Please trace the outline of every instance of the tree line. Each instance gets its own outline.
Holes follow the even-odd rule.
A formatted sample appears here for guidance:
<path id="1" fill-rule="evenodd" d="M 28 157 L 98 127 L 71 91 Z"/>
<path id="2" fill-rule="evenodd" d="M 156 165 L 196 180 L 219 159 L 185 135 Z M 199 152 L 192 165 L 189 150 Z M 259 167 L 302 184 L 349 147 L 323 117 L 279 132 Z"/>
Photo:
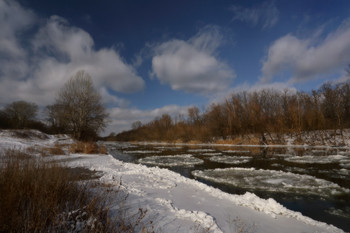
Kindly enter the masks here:
<path id="1" fill-rule="evenodd" d="M 102 103 L 101 97 L 94 87 L 90 75 L 82 70 L 71 77 L 58 92 L 55 103 L 44 108 L 45 116 L 45 121 L 39 120 L 37 115 L 39 108 L 37 104 L 24 101 L 16 101 L 5 106 L 3 110 L 0 110 L 0 129 L 37 129 L 44 132 L 55 134 L 60 133 L 71 134 L 75 139 L 82 140 L 94 140 L 98 137 L 98 133 L 105 128 L 107 116 L 106 110 Z"/>
<path id="2" fill-rule="evenodd" d="M 208 141 L 215 139 L 228 139 L 244 135 L 254 134 L 259 135 L 263 141 L 268 137 L 272 138 L 272 134 L 279 136 L 283 134 L 292 134 L 299 137 L 302 132 L 320 132 L 331 129 L 336 130 L 340 130 L 341 135 L 344 129 L 350 127 L 350 81 L 344 83 L 333 85 L 329 83 L 324 84 L 317 90 L 313 90 L 310 92 L 293 92 L 287 89 L 283 91 L 268 89 L 258 91 L 250 92 L 245 91 L 233 94 L 223 102 L 209 105 L 202 113 L 197 107 L 192 107 L 188 109 L 188 113 L 186 117 L 180 115 L 174 118 L 167 114 L 157 117 L 149 123 L 143 125 L 139 122 L 134 122 L 132 130 L 123 132 L 115 136 L 114 139 L 130 141 L 137 140 L 164 140 L 173 141 L 180 140 L 186 142 L 191 140 Z"/>

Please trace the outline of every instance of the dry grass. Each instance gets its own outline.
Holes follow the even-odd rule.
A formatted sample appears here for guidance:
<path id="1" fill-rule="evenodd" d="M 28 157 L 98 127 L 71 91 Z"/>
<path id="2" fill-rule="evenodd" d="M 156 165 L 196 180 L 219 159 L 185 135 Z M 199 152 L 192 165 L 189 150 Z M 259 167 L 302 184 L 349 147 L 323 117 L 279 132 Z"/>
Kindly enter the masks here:
<path id="1" fill-rule="evenodd" d="M 55 144 L 55 145 L 51 147 L 47 147 L 41 148 L 41 155 L 44 156 L 60 155 L 64 155 L 65 153 L 65 151 L 63 149 L 64 146 L 63 145 Z"/>
<path id="2" fill-rule="evenodd" d="M 26 148 L 26 153 L 33 155 L 38 154 L 44 157 L 48 156 L 57 155 L 64 155 L 67 153 L 62 149 L 66 146 L 65 145 L 55 144 L 54 146 L 50 147 L 42 147 L 38 145 L 33 146 Z"/>
<path id="3" fill-rule="evenodd" d="M 86 224 L 82 227 L 85 232 L 109 232 L 112 228 L 109 220 L 107 216 L 108 212 L 106 208 L 103 196 L 93 195 L 90 190 L 87 184 L 83 185 L 74 181 L 80 178 L 67 170 L 68 169 L 55 164 L 50 163 L 45 163 L 28 155 L 23 152 L 12 150 L 8 150 L 2 156 L 0 171 L 0 232 L 62 232 L 69 231 L 78 226 L 77 220 L 72 219 L 72 213 L 76 213 L 87 219 L 91 219 L 91 224 Z"/>
<path id="4" fill-rule="evenodd" d="M 61 145 L 57 144 L 53 147 L 49 147 L 48 149 L 48 153 L 52 155 L 63 155 L 65 154 L 64 150 L 63 150 Z"/>
<path id="5" fill-rule="evenodd" d="M 259 145 L 261 144 L 260 137 L 259 137 L 255 135 L 248 135 L 250 136 L 244 135 L 246 136 L 238 136 L 232 139 L 224 139 L 226 140 L 221 139 L 213 142 L 215 144 L 222 144 L 239 145 Z"/>
<path id="6" fill-rule="evenodd" d="M 108 151 L 107 150 L 104 145 L 98 145 L 97 143 L 93 142 L 77 142 L 70 145 L 69 152 L 71 153 L 75 153 L 94 154 L 107 154 Z"/>
<path id="7" fill-rule="evenodd" d="M 114 215 L 111 220 L 108 207 L 119 193 L 119 189 L 106 188 L 95 182 L 90 181 L 80 182 L 83 180 L 88 180 L 96 178 L 96 174 L 88 169 L 80 168 L 80 169 L 64 167 L 54 163 L 46 163 L 42 160 L 29 155 L 24 152 L 15 150 L 7 150 L 0 155 L 0 232 L 96 232 L 100 233 L 107 232 L 135 232 L 135 227 L 139 227 L 142 229 L 148 229 L 140 225 L 147 212 L 141 209 L 139 214 L 135 220 L 126 219 L 119 215 Z M 148 230 L 144 232 L 153 232 Z"/>
<path id="8" fill-rule="evenodd" d="M 191 140 L 186 143 L 191 144 L 199 144 L 204 143 L 198 140 Z"/>
<path id="9" fill-rule="evenodd" d="M 108 154 L 108 152 L 107 148 L 103 145 L 101 144 L 99 147 L 99 154 Z"/>
<path id="10" fill-rule="evenodd" d="M 181 139 L 175 139 L 177 140 L 174 140 L 171 142 L 176 144 L 177 143 L 183 143 L 185 142 Z"/>

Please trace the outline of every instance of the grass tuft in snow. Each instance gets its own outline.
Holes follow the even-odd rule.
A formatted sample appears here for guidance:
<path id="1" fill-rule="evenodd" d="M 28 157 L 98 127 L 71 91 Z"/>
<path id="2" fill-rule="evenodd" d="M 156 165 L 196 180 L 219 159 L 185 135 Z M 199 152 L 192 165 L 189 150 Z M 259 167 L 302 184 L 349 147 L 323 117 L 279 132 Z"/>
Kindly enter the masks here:
<path id="1" fill-rule="evenodd" d="M 109 218 L 108 201 L 108 194 L 103 192 L 96 192 L 96 186 L 91 186 L 92 182 L 76 182 L 82 180 L 81 173 L 71 168 L 64 167 L 54 163 L 46 163 L 23 152 L 15 150 L 8 150 L 0 154 L 0 232 L 133 232 L 133 226 L 124 224 L 125 220 L 116 218 L 112 220 Z M 90 174 L 92 179 L 94 174 Z"/>
<path id="2" fill-rule="evenodd" d="M 98 145 L 97 143 L 93 142 L 79 142 L 81 141 L 74 143 L 70 145 L 69 152 L 72 153 L 76 153 L 93 154 L 107 154 L 107 150 L 103 144 Z"/>

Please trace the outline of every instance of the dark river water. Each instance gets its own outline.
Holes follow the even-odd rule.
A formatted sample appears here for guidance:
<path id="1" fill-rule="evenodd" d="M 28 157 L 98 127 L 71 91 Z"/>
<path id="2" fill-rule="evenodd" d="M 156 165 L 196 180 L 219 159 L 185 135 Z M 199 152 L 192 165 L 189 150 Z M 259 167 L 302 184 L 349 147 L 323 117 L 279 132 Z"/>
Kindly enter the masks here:
<path id="1" fill-rule="evenodd" d="M 156 166 L 169 169 L 189 178 L 194 179 L 233 194 L 243 194 L 248 191 L 253 193 L 262 198 L 272 198 L 291 210 L 297 211 L 316 220 L 329 223 L 350 233 L 350 149 L 343 148 L 339 149 L 333 148 L 302 148 L 282 147 L 278 148 L 266 147 L 243 147 L 171 145 L 154 145 L 118 143 L 107 142 L 106 144 L 111 154 L 116 158 L 125 162 L 139 163 L 149 166 Z"/>

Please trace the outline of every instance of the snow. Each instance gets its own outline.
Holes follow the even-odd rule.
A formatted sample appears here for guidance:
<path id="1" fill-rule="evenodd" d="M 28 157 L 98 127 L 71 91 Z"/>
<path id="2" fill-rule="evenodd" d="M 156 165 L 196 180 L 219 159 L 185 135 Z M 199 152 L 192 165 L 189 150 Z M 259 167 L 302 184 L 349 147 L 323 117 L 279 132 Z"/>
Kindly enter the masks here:
<path id="1" fill-rule="evenodd" d="M 213 156 L 208 159 L 211 161 L 220 163 L 231 164 L 240 164 L 249 162 L 252 158 L 253 157 L 243 156 L 228 156 L 225 155 L 221 156 Z"/>
<path id="2" fill-rule="evenodd" d="M 321 164 L 334 163 L 345 161 L 346 161 L 348 157 L 343 155 L 337 155 L 323 156 L 319 156 L 305 155 L 303 156 L 296 156 L 285 158 L 286 161 L 296 163 L 317 163 Z"/>
<path id="3" fill-rule="evenodd" d="M 48 135 L 36 130 L 26 130 L 22 133 L 20 133 L 24 131 L 16 130 L 0 130 L 0 150 L 13 149 L 25 150 L 31 147 L 48 147 L 53 146 L 59 144 L 70 144 L 74 142 L 69 136 L 65 135 Z M 21 134 L 21 137 L 17 136 Z"/>
<path id="4" fill-rule="evenodd" d="M 311 176 L 307 175 L 303 175 L 280 171 L 268 170 L 249 168 L 227 168 L 223 169 L 196 170 L 191 173 L 196 177 L 197 177 L 215 182 L 228 184 L 247 189 L 252 187 L 257 190 L 262 190 L 266 191 L 288 193 L 288 192 L 312 195 L 319 195 L 325 197 L 342 194 L 343 193 L 349 193 L 350 190 L 339 186 L 338 184 Z"/>
<path id="5" fill-rule="evenodd" d="M 235 150 L 226 150 L 222 152 L 229 153 L 250 153 L 250 151 Z"/>
<path id="6" fill-rule="evenodd" d="M 213 152 L 216 150 L 212 149 L 189 149 L 188 152 L 196 152 L 194 153 L 203 152 Z"/>
<path id="7" fill-rule="evenodd" d="M 189 179 L 166 169 L 162 169 L 155 167 L 150 168 L 143 165 L 137 164 L 125 163 L 114 159 L 111 155 L 103 156 L 79 155 L 71 155 L 73 158 L 77 156 L 84 158 L 67 163 L 71 166 L 80 166 L 89 167 L 90 169 L 103 171 L 105 175 L 100 178 L 101 182 L 118 185 L 115 178 L 122 177 L 122 187 L 126 189 L 130 194 L 126 204 L 133 206 L 139 202 L 144 206 L 151 210 L 149 214 L 154 215 L 152 218 L 156 228 L 161 228 L 163 232 L 197 232 L 192 230 L 197 225 L 209 230 L 209 232 L 231 232 L 232 224 L 226 220 L 239 218 L 248 225 L 254 225 L 258 232 L 343 232 L 340 230 L 327 224 L 315 221 L 296 212 L 290 211 L 272 199 L 264 200 L 251 193 L 247 193 L 244 195 L 234 195 L 225 193 L 219 190 L 194 180 Z"/>
<path id="8" fill-rule="evenodd" d="M 166 150 L 175 150 L 183 148 L 181 147 L 164 146 L 157 146 L 159 147 L 154 147 L 155 149 Z"/>
<path id="9" fill-rule="evenodd" d="M 199 155 L 206 156 L 215 156 L 222 155 L 222 153 L 220 152 L 216 152 L 212 153 L 202 153 Z"/>
<path id="10" fill-rule="evenodd" d="M 68 155 L 44 157 L 45 159 L 63 161 L 65 165 L 72 167 L 85 167 L 102 173 L 99 181 L 127 193 L 127 197 L 122 205 L 127 212 L 125 216 L 135 216 L 140 208 L 149 210 L 139 226 L 150 226 L 150 220 L 156 232 L 236 232 L 243 227 L 243 231 L 268 233 L 275 232 L 293 233 L 298 232 L 344 232 L 331 225 L 314 220 L 299 213 L 287 209 L 272 199 L 262 199 L 251 193 L 240 195 L 229 194 L 195 180 L 189 179 L 169 170 L 156 167 L 147 167 L 141 164 L 126 163 L 116 159 L 111 155 L 97 155 L 72 154 Z M 48 146 L 60 142 L 59 137 L 50 137 L 46 139 L 34 139 L 36 140 L 14 138 L 0 130 L 0 145 L 2 149 L 17 146 L 24 148 L 34 145 Z M 265 181 L 271 185 L 281 184 L 294 177 L 284 173 L 278 179 L 267 178 L 266 171 L 259 171 Z M 111 214 L 119 212 L 120 204 L 118 200 L 110 205 Z M 333 185 L 322 181 L 319 183 L 337 190 L 344 191 Z M 134 230 L 141 233 L 142 228 Z M 308 178 L 301 176 L 300 178 L 308 180 Z M 253 173 L 257 171 L 248 170 Z"/>
<path id="11" fill-rule="evenodd" d="M 139 159 L 139 163 L 151 165 L 162 166 L 166 166 L 170 167 L 175 166 L 193 166 L 198 164 L 202 164 L 204 161 L 198 158 L 196 158 L 189 154 L 182 154 L 184 155 L 179 155 L 159 156 L 155 156 L 147 157 Z"/>
<path id="12" fill-rule="evenodd" d="M 333 215 L 337 215 L 345 218 L 350 218 L 350 208 L 339 209 L 331 208 L 328 210 L 328 214 L 329 213 Z"/>
<path id="13" fill-rule="evenodd" d="M 161 151 L 147 150 L 137 150 L 135 151 L 125 151 L 122 153 L 131 154 L 141 154 L 156 153 L 161 153 Z"/>

